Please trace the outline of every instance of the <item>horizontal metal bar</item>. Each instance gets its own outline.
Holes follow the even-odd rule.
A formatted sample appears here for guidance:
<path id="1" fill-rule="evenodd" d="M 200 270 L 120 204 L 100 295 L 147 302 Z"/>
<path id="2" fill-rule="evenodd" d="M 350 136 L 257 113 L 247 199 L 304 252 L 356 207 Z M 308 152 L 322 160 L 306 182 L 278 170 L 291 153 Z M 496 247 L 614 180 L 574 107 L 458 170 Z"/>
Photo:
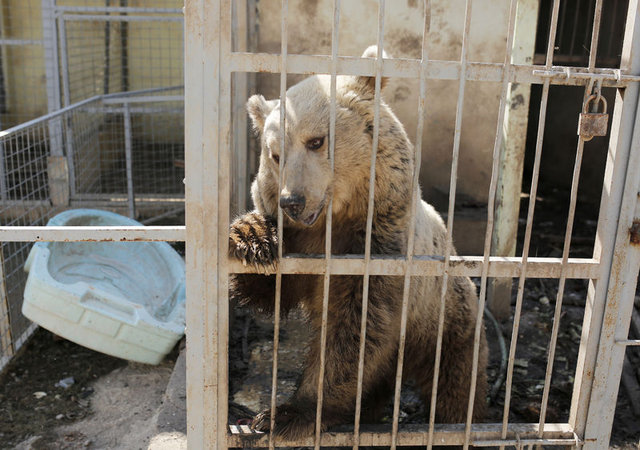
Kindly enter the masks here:
<path id="1" fill-rule="evenodd" d="M 602 79 L 604 87 L 626 87 L 629 83 L 640 81 L 640 77 L 616 73 L 611 69 L 597 69 L 589 73 L 587 68 L 558 66 L 551 69 L 557 75 L 547 74 L 545 66 L 535 65 L 512 65 L 508 81 L 514 83 L 543 84 L 545 79 L 550 79 L 551 84 L 558 85 L 583 86 L 589 83 L 589 74 Z M 279 54 L 236 52 L 231 54 L 230 67 L 231 72 L 259 72 L 280 73 Z M 331 73 L 331 57 L 323 55 L 288 55 L 287 72 L 292 73 L 307 74 L 322 73 L 327 74 Z M 383 60 L 382 75 L 387 77 L 420 78 L 420 60 L 395 58 Z M 466 62 L 466 79 L 473 81 L 502 82 L 503 63 Z M 340 56 L 337 63 L 338 74 L 375 76 L 375 59 Z M 429 60 L 426 78 L 456 80 L 460 78 L 460 61 Z M 566 74 L 567 68 L 571 75 L 568 79 Z"/>
<path id="2" fill-rule="evenodd" d="M 172 86 L 160 87 L 141 89 L 137 90 L 116 92 L 108 94 L 103 95 L 102 98 L 105 99 L 117 98 L 130 97 L 140 95 L 145 95 L 151 93 L 164 92 L 174 90 L 184 90 L 184 85 L 176 85 Z"/>
<path id="3" fill-rule="evenodd" d="M 5 46 L 20 46 L 37 45 L 41 45 L 45 42 L 43 40 L 39 40 L 17 39 L 0 39 L 0 45 Z"/>
<path id="4" fill-rule="evenodd" d="M 268 447 L 268 440 L 269 434 L 259 433 L 242 433 L 247 429 L 243 427 L 230 426 L 230 433 L 227 438 L 227 445 L 232 448 L 245 447 Z M 363 447 L 376 446 L 391 446 L 391 424 L 388 425 L 362 425 L 361 429 L 359 445 Z M 426 446 L 428 437 L 428 424 L 403 424 L 397 435 L 397 446 Z M 464 424 L 441 424 L 434 427 L 433 445 L 463 445 L 465 432 Z M 546 445 L 567 445 L 576 444 L 575 436 L 569 424 L 545 424 L 542 441 Z M 474 424 L 471 428 L 471 444 L 481 446 L 486 442 L 492 441 L 500 442 L 501 424 Z M 524 442 L 538 439 L 538 424 L 509 424 L 507 438 L 509 442 Z M 354 437 L 352 431 L 326 432 L 321 434 L 320 445 L 324 447 L 341 447 L 352 446 Z M 314 435 L 294 441 L 286 441 L 276 438 L 275 443 L 277 447 L 311 447 L 314 443 Z"/>
<path id="5" fill-rule="evenodd" d="M 77 12 L 81 13 L 94 12 L 101 13 L 99 12 L 108 13 L 138 13 L 161 14 L 177 14 L 182 15 L 184 11 L 180 8 L 155 8 L 133 7 L 102 7 L 80 6 L 55 6 L 55 12 Z"/>
<path id="6" fill-rule="evenodd" d="M 146 16 L 122 15 L 90 14 L 75 15 L 71 14 L 63 14 L 62 17 L 63 21 L 93 21 L 116 22 L 178 22 L 183 23 L 183 17 L 171 16 Z"/>
<path id="7" fill-rule="evenodd" d="M 184 107 L 154 106 L 133 106 L 129 108 L 130 114 L 184 114 Z M 106 106 L 91 107 L 83 107 L 81 111 L 94 114 L 100 113 L 109 114 L 123 114 L 125 109 L 124 107 L 120 106 Z"/>
<path id="8" fill-rule="evenodd" d="M 291 255 L 283 258 L 279 263 L 283 274 L 324 274 L 326 270 L 326 260 L 321 256 Z M 561 258 L 528 258 L 526 278 L 559 278 L 562 269 Z M 332 275 L 363 275 L 365 271 L 365 261 L 362 255 L 333 255 L 328 269 Z M 477 256 L 451 256 L 448 274 L 455 276 L 480 276 L 482 271 L 483 257 Z M 489 277 L 519 277 L 522 269 L 522 257 L 494 257 L 489 258 Z M 422 255 L 413 257 L 411 276 L 440 276 L 444 273 L 444 257 Z M 593 259 L 579 258 L 569 258 L 566 269 L 567 278 L 578 279 L 594 279 L 598 277 L 599 262 Z M 403 276 L 407 263 L 405 258 L 377 257 L 370 260 L 370 275 Z M 229 260 L 229 273 L 266 273 L 252 266 L 245 266 L 237 260 Z"/>
<path id="9" fill-rule="evenodd" d="M 25 226 L 0 226 L 0 242 L 17 242 L 38 241 L 61 242 L 94 241 L 185 241 L 186 234 L 184 226 L 99 226 L 91 227 L 69 226 L 39 226 L 35 227 Z"/>
<path id="10" fill-rule="evenodd" d="M 640 340 L 617 340 L 619 341 L 615 341 L 617 345 L 628 346 L 640 346 Z"/>
<path id="11" fill-rule="evenodd" d="M 141 202 L 153 203 L 153 202 L 176 203 L 184 203 L 185 200 L 183 195 L 177 194 L 140 194 L 135 196 L 136 203 Z M 82 193 L 74 196 L 71 200 L 80 201 L 91 201 L 100 200 L 114 202 L 127 202 L 127 197 L 125 193 L 117 194 L 98 194 Z"/>
<path id="12" fill-rule="evenodd" d="M 184 101 L 184 95 L 167 95 L 161 96 L 155 95 L 157 96 L 126 97 L 106 98 L 102 99 L 104 104 L 118 104 L 141 103 L 163 102 L 180 101 Z"/>
<path id="13" fill-rule="evenodd" d="M 0 139 L 10 134 L 18 132 L 47 121 L 60 116 L 68 112 L 87 104 L 100 100 L 102 96 L 97 95 L 58 110 L 36 118 L 13 127 L 0 131 Z"/>

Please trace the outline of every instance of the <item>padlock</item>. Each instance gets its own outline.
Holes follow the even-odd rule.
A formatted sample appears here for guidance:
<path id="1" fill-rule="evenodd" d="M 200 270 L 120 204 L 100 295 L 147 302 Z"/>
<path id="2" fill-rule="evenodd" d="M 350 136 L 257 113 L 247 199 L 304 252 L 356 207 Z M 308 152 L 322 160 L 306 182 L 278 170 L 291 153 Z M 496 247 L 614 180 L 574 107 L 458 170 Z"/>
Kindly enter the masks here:
<path id="1" fill-rule="evenodd" d="M 597 98 L 597 95 L 593 94 L 585 101 L 582 112 L 579 117 L 578 134 L 585 141 L 589 141 L 595 136 L 606 136 L 609 115 L 607 113 L 607 104 L 606 99 L 602 96 L 600 96 L 600 101 L 603 105 L 603 112 L 599 113 L 595 113 L 589 112 L 589 107 L 592 101 Z"/>

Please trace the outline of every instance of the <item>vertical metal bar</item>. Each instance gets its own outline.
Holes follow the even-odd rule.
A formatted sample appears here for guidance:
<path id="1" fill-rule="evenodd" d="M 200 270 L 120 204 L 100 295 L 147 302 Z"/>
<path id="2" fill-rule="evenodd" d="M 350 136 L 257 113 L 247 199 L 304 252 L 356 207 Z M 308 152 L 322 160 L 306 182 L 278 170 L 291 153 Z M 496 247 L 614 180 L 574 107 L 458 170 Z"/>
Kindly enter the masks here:
<path id="1" fill-rule="evenodd" d="M 8 195 L 7 186 L 7 182 L 6 178 L 7 174 L 6 172 L 5 157 L 5 152 L 6 152 L 4 139 L 0 141 L 0 200 L 6 200 Z"/>
<path id="2" fill-rule="evenodd" d="M 599 39 L 600 26 L 601 22 L 602 12 L 603 0 L 596 0 L 596 4 L 594 16 L 591 41 L 589 59 L 589 70 L 592 71 L 594 70 L 596 63 L 597 51 Z"/>
<path id="3" fill-rule="evenodd" d="M 397 438 L 398 430 L 404 356 L 406 337 L 406 329 L 408 306 L 410 291 L 412 262 L 414 254 L 416 214 L 418 204 L 421 200 L 419 181 L 422 147 L 422 139 L 424 123 L 424 114 L 426 98 L 426 87 L 428 60 L 428 36 L 430 28 L 431 12 L 430 0 L 423 0 L 423 28 L 419 92 L 416 136 L 414 154 L 414 164 L 411 191 L 411 201 L 405 270 L 404 279 L 398 357 L 395 383 L 392 428 L 391 449 L 395 450 L 397 445 Z"/>
<path id="4" fill-rule="evenodd" d="M 279 143 L 280 151 L 278 178 L 278 195 L 280 195 L 284 179 L 283 175 L 286 158 L 286 99 L 288 40 L 288 0 L 281 0 L 281 44 L 280 67 L 280 139 Z M 277 409 L 277 387 L 278 355 L 280 324 L 282 273 L 278 264 L 276 275 L 276 286 L 274 312 L 274 327 L 271 395 L 270 404 L 270 422 L 269 445 L 270 450 L 275 448 L 274 432 Z M 278 260 L 282 260 L 283 252 L 283 211 L 278 201 L 277 223 L 278 245 Z"/>
<path id="5" fill-rule="evenodd" d="M 634 296 L 640 268 L 640 244 L 631 244 L 629 233 L 635 220 L 640 220 L 640 152 L 634 151 L 630 156 L 626 174 L 625 186 L 616 238 L 613 263 L 608 288 L 604 324 L 600 340 L 587 426 L 585 433 L 586 448 L 608 448 L 612 427 L 621 375 L 626 349 L 624 345 L 616 345 L 616 341 L 628 339 L 629 328 L 634 302 Z M 640 145 L 640 102 L 638 103 L 631 147 L 637 149 Z"/>
<path id="6" fill-rule="evenodd" d="M 124 122 L 125 144 L 125 155 L 126 169 L 127 187 L 128 209 L 129 218 L 135 219 L 135 204 L 133 180 L 133 169 L 132 146 L 131 113 L 130 115 L 130 104 L 126 102 L 124 105 L 124 111 L 123 118 Z"/>
<path id="7" fill-rule="evenodd" d="M 231 0 L 221 0 L 219 15 L 220 26 L 219 45 L 219 63 L 215 69 L 220 70 L 220 81 L 217 99 L 220 105 L 219 116 L 218 155 L 218 188 L 212 201 L 217 205 L 217 211 L 212 211 L 218 221 L 217 252 L 219 276 L 217 286 L 218 311 L 217 322 L 211 324 L 218 329 L 217 352 L 218 360 L 215 374 L 217 378 L 217 408 L 206 411 L 217 419 L 217 433 L 216 440 L 219 449 L 227 449 L 229 382 L 228 378 L 229 304 L 228 294 L 229 290 L 228 249 L 230 219 L 231 155 L 230 136 L 232 125 L 231 73 L 228 66 L 225 62 L 230 60 L 232 35 L 231 28 Z"/>
<path id="8" fill-rule="evenodd" d="M 382 76 L 384 29 L 384 22 L 385 0 L 379 0 L 378 9 L 377 53 L 376 57 L 374 97 L 374 124 L 372 148 L 372 152 L 370 164 L 368 201 L 366 231 L 365 235 L 363 289 L 360 336 L 360 340 L 356 397 L 356 407 L 354 429 L 354 442 L 353 449 L 357 450 L 360 439 L 360 432 L 361 400 L 363 387 L 364 363 L 369 294 L 369 277 L 371 254 L 372 226 L 374 207 L 375 183 L 375 170 L 379 139 L 380 109 L 380 97 Z"/>
<path id="9" fill-rule="evenodd" d="M 561 271 L 555 306 L 553 326 L 551 335 L 545 380 L 540 411 L 539 428 L 539 437 L 543 436 L 552 373 L 554 362 L 557 339 L 559 328 L 564 290 L 566 279 L 566 271 L 571 243 L 571 238 L 576 208 L 578 184 L 584 146 L 584 139 L 579 135 L 571 191 L 569 210 L 563 250 Z M 589 69 L 594 70 L 597 54 L 597 48 L 599 31 L 601 18 L 602 0 L 597 0 L 594 15 L 589 61 Z M 585 91 L 585 99 L 591 94 L 591 82 Z"/>
<path id="10" fill-rule="evenodd" d="M 483 327 L 483 319 L 486 296 L 487 279 L 495 214 L 495 204 L 497 189 L 499 157 L 503 135 L 502 130 L 507 102 L 506 98 L 509 86 L 509 81 L 511 69 L 511 59 L 514 43 L 516 10 L 517 0 L 511 0 L 509 14 L 509 22 L 507 34 L 507 41 L 503 66 L 500 102 L 493 153 L 492 173 L 489 191 L 488 214 L 484 248 L 484 256 L 481 280 L 480 294 L 474 339 L 473 363 L 472 370 L 466 423 L 464 448 L 467 449 L 469 445 L 477 381 L 480 340 Z"/>
<path id="11" fill-rule="evenodd" d="M 219 270 L 219 258 L 226 258 L 225 241 L 219 249 L 221 232 L 227 233 L 228 202 L 219 205 L 219 194 L 228 194 L 228 190 L 220 186 L 225 177 L 224 158 L 221 154 L 221 125 L 220 114 L 228 105 L 228 94 L 220 87 L 224 81 L 221 57 L 223 18 L 221 4 L 228 7 L 228 0 L 189 0 L 185 6 L 185 97 L 186 175 L 187 275 L 187 436 L 189 448 L 226 448 L 226 425 L 221 427 L 227 419 L 226 369 L 227 365 L 226 334 L 228 321 L 225 289 L 228 284 Z"/>
<path id="12" fill-rule="evenodd" d="M 48 111 L 50 113 L 61 109 L 60 80 L 59 60 L 58 49 L 58 38 L 55 14 L 55 0 L 42 0 L 41 4 L 42 12 L 42 23 L 43 45 L 46 80 Z M 60 118 L 49 121 L 50 150 L 51 156 L 63 156 L 62 141 L 62 131 Z"/>
<path id="13" fill-rule="evenodd" d="M 60 39 L 61 64 L 63 93 L 63 103 L 65 107 L 70 106 L 69 66 L 69 62 L 67 50 L 66 23 L 64 19 L 61 15 L 58 19 L 58 35 Z M 64 122 L 65 140 L 66 154 L 68 162 L 69 174 L 70 194 L 73 198 L 76 194 L 76 176 L 74 158 L 73 133 L 68 119 L 65 115 L 60 118 Z"/>
<path id="14" fill-rule="evenodd" d="M 540 412 L 539 427 L 539 438 L 543 435 L 552 372 L 560 320 L 562 306 L 562 302 L 566 277 L 566 271 L 570 248 L 572 231 L 574 221 L 577 197 L 577 192 L 581 165 L 584 145 L 584 140 L 579 137 L 571 188 L 570 204 L 563 250 L 561 272 L 557 294 L 552 331 L 550 340 L 548 358 Z"/>
<path id="15" fill-rule="evenodd" d="M 243 105 L 248 97 L 248 73 L 235 73 L 233 81 L 234 88 L 233 113 L 234 132 L 232 137 L 234 153 L 235 175 L 233 180 L 235 203 L 238 211 L 246 211 L 247 205 L 248 166 L 247 162 L 248 148 L 248 138 L 247 115 Z M 247 51 L 248 28 L 247 0 L 233 3 L 232 33 L 235 40 L 235 46 L 234 51 Z"/>
<path id="16" fill-rule="evenodd" d="M 9 309 L 8 298 L 5 274 L 4 244 L 0 242 L 0 360 L 13 356 L 15 351 L 13 342 Z"/>
<path id="17" fill-rule="evenodd" d="M 603 364 L 601 344 L 609 338 L 604 338 L 605 310 L 608 306 L 610 289 L 615 289 L 610 280 L 614 268 L 618 270 L 619 255 L 615 240 L 621 215 L 624 196 L 626 192 L 625 180 L 627 179 L 634 146 L 632 139 L 632 132 L 637 119 L 637 109 L 639 101 L 639 86 L 635 83 L 622 90 L 617 91 L 612 123 L 611 135 L 600 210 L 600 215 L 594 250 L 594 257 L 600 260 L 600 271 L 597 283 L 590 283 L 588 293 L 583 324 L 582 343 L 578 360 L 569 422 L 580 436 L 593 437 L 600 427 L 600 422 L 609 418 L 600 415 L 598 408 L 602 406 L 602 380 L 595 377 L 597 366 Z M 640 72 L 640 24 L 638 16 L 638 1 L 629 1 L 620 68 L 634 74 Z"/>
<path id="18" fill-rule="evenodd" d="M 328 307 L 330 286 L 332 243 L 332 196 L 330 196 L 326 216 L 325 247 L 325 271 L 323 283 L 323 298 L 321 332 L 320 351 L 320 367 L 318 379 L 315 434 L 314 449 L 320 450 L 324 378 L 326 358 L 326 345 L 328 321 Z M 334 0 L 333 5 L 332 46 L 331 76 L 330 85 L 330 105 L 329 156 L 332 174 L 335 166 L 335 140 L 337 81 L 337 67 L 340 0 Z"/>
<path id="19" fill-rule="evenodd" d="M 465 22 L 462 40 L 460 63 L 460 77 L 458 89 L 458 97 L 456 107 L 456 117 L 454 129 L 454 137 L 450 178 L 448 211 L 447 216 L 447 231 L 445 248 L 443 273 L 440 297 L 440 307 L 438 315 L 438 329 L 435 355 L 429 418 L 429 429 L 427 445 L 427 450 L 431 449 L 433 444 L 439 377 L 441 358 L 445 311 L 450 259 L 453 248 L 452 235 L 453 229 L 459 155 L 465 91 L 468 45 L 468 40 L 472 11 L 472 0 L 466 0 L 465 9 Z"/>
<path id="20" fill-rule="evenodd" d="M 543 87 L 540 105 L 538 127 L 536 141 L 535 153 L 529 197 L 529 202 L 522 254 L 522 267 L 519 279 L 518 286 L 509 354 L 505 392 L 501 438 L 506 440 L 510 405 L 515 357 L 523 299 L 532 231 L 542 149 L 546 117 L 550 80 L 545 80 Z M 553 51 L 555 47 L 556 33 L 560 0 L 555 0 L 553 6 L 546 58 L 546 68 L 550 70 L 553 60 Z"/>

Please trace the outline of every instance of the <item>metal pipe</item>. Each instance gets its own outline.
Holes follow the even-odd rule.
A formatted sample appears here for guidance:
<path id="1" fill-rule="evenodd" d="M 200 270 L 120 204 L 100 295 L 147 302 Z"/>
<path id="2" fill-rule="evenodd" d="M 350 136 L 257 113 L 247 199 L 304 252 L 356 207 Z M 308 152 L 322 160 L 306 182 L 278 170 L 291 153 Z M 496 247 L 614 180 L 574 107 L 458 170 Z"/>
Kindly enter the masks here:
<path id="1" fill-rule="evenodd" d="M 359 433 L 361 414 L 361 400 L 363 388 L 365 351 L 369 295 L 369 285 L 371 253 L 372 227 L 374 208 L 375 182 L 375 170 L 379 139 L 380 111 L 380 98 L 383 60 L 384 20 L 385 0 L 379 0 L 378 7 L 377 53 L 375 61 L 374 110 L 372 150 L 370 165 L 368 195 L 367 218 L 365 236 L 363 284 L 361 319 L 360 338 L 356 395 L 356 411 L 354 429 L 355 441 L 353 445 L 355 450 L 360 444 L 360 437 Z"/>
<path id="2" fill-rule="evenodd" d="M 332 216 L 333 200 L 331 195 L 327 206 L 325 236 L 325 260 L 326 268 L 323 283 L 323 295 L 320 350 L 320 368 L 318 377 L 314 449 L 320 450 L 320 441 L 321 433 L 324 378 L 326 359 L 326 349 L 328 318 L 328 308 L 330 288 L 332 245 Z M 332 46 L 332 70 L 330 84 L 329 158 L 333 176 L 335 161 L 335 139 L 337 83 L 337 63 L 338 43 L 340 0 L 334 0 L 333 5 Z"/>
<path id="3" fill-rule="evenodd" d="M 128 104 L 125 104 L 123 118 L 124 123 L 125 145 L 125 155 L 126 173 L 127 183 L 128 205 L 129 217 L 135 220 L 135 202 L 133 178 L 132 131 L 131 122 L 131 115 Z"/>

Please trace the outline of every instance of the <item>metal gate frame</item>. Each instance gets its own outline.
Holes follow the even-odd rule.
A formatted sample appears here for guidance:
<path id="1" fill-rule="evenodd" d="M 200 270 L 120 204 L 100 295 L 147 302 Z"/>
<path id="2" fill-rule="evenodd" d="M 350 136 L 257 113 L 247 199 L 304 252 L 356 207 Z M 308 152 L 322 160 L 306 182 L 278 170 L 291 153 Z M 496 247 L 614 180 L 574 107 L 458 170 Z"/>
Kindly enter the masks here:
<path id="1" fill-rule="evenodd" d="M 287 55 L 287 0 L 282 0 L 282 54 L 251 54 L 231 51 L 231 0 L 187 0 L 185 29 L 186 159 L 186 227 L 0 227 L 0 241 L 110 240 L 187 241 L 187 360 L 188 444 L 190 448 L 222 448 L 243 446 L 243 435 L 228 432 L 228 275 L 252 270 L 227 259 L 231 171 L 231 73 L 236 72 L 281 72 L 281 95 L 285 92 L 287 73 L 326 73 L 332 76 L 332 102 L 335 108 L 335 77 L 339 74 L 376 76 L 376 93 L 379 97 L 381 75 L 421 78 L 420 108 L 424 107 L 424 81 L 428 78 L 459 80 L 462 95 L 466 80 L 501 82 L 505 93 L 509 83 L 532 83 L 544 85 L 536 158 L 539 163 L 548 89 L 550 84 L 592 87 L 594 83 L 618 88 L 594 258 L 574 259 L 568 256 L 583 141 L 579 139 L 563 258 L 493 257 L 489 254 L 492 229 L 500 133 L 496 134 L 485 254 L 482 258 L 446 255 L 445 259 L 419 256 L 393 259 L 372 258 L 369 251 L 359 258 L 313 258 L 284 257 L 276 274 L 295 273 L 338 274 L 424 276 L 466 275 L 483 277 L 480 301 L 484 307 L 487 277 L 536 277 L 559 277 L 561 285 L 556 307 L 561 307 L 562 286 L 566 277 L 590 279 L 575 386 L 569 423 L 546 424 L 542 412 L 540 424 L 471 424 L 471 417 L 462 425 L 417 425 L 398 427 L 396 398 L 393 430 L 358 430 L 356 422 L 356 432 L 328 432 L 296 442 L 296 446 L 423 445 L 519 446 L 537 444 L 607 448 L 624 352 L 627 345 L 640 345 L 640 341 L 628 341 L 627 336 L 640 258 L 640 247 L 632 225 L 640 221 L 638 193 L 640 186 L 640 104 L 639 100 L 640 62 L 640 26 L 638 1 L 630 1 L 621 70 L 595 68 L 595 47 L 602 0 L 597 0 L 590 62 L 587 68 L 552 67 L 552 50 L 548 52 L 545 66 L 512 65 L 507 55 L 503 64 L 467 62 L 465 50 L 473 0 L 468 0 L 461 61 L 428 61 L 425 43 L 421 60 L 382 59 L 380 51 L 376 59 L 337 56 L 337 34 L 338 14 L 334 14 L 332 56 Z M 251 446 L 294 445 L 264 436 L 251 440 Z M 516 0 L 512 0 L 508 44 L 512 45 Z M 382 42 L 384 0 L 379 1 L 379 49 Z M 461 102 L 459 98 L 454 151 L 459 144 Z M 551 36 L 555 35 L 559 0 L 555 0 Z M 551 350 L 555 347 L 559 317 L 556 313 Z M 334 0 L 334 11 L 339 11 L 340 0 Z M 501 102 L 500 115 L 504 113 L 504 94 Z M 530 236 L 530 215 L 526 232 Z"/>

